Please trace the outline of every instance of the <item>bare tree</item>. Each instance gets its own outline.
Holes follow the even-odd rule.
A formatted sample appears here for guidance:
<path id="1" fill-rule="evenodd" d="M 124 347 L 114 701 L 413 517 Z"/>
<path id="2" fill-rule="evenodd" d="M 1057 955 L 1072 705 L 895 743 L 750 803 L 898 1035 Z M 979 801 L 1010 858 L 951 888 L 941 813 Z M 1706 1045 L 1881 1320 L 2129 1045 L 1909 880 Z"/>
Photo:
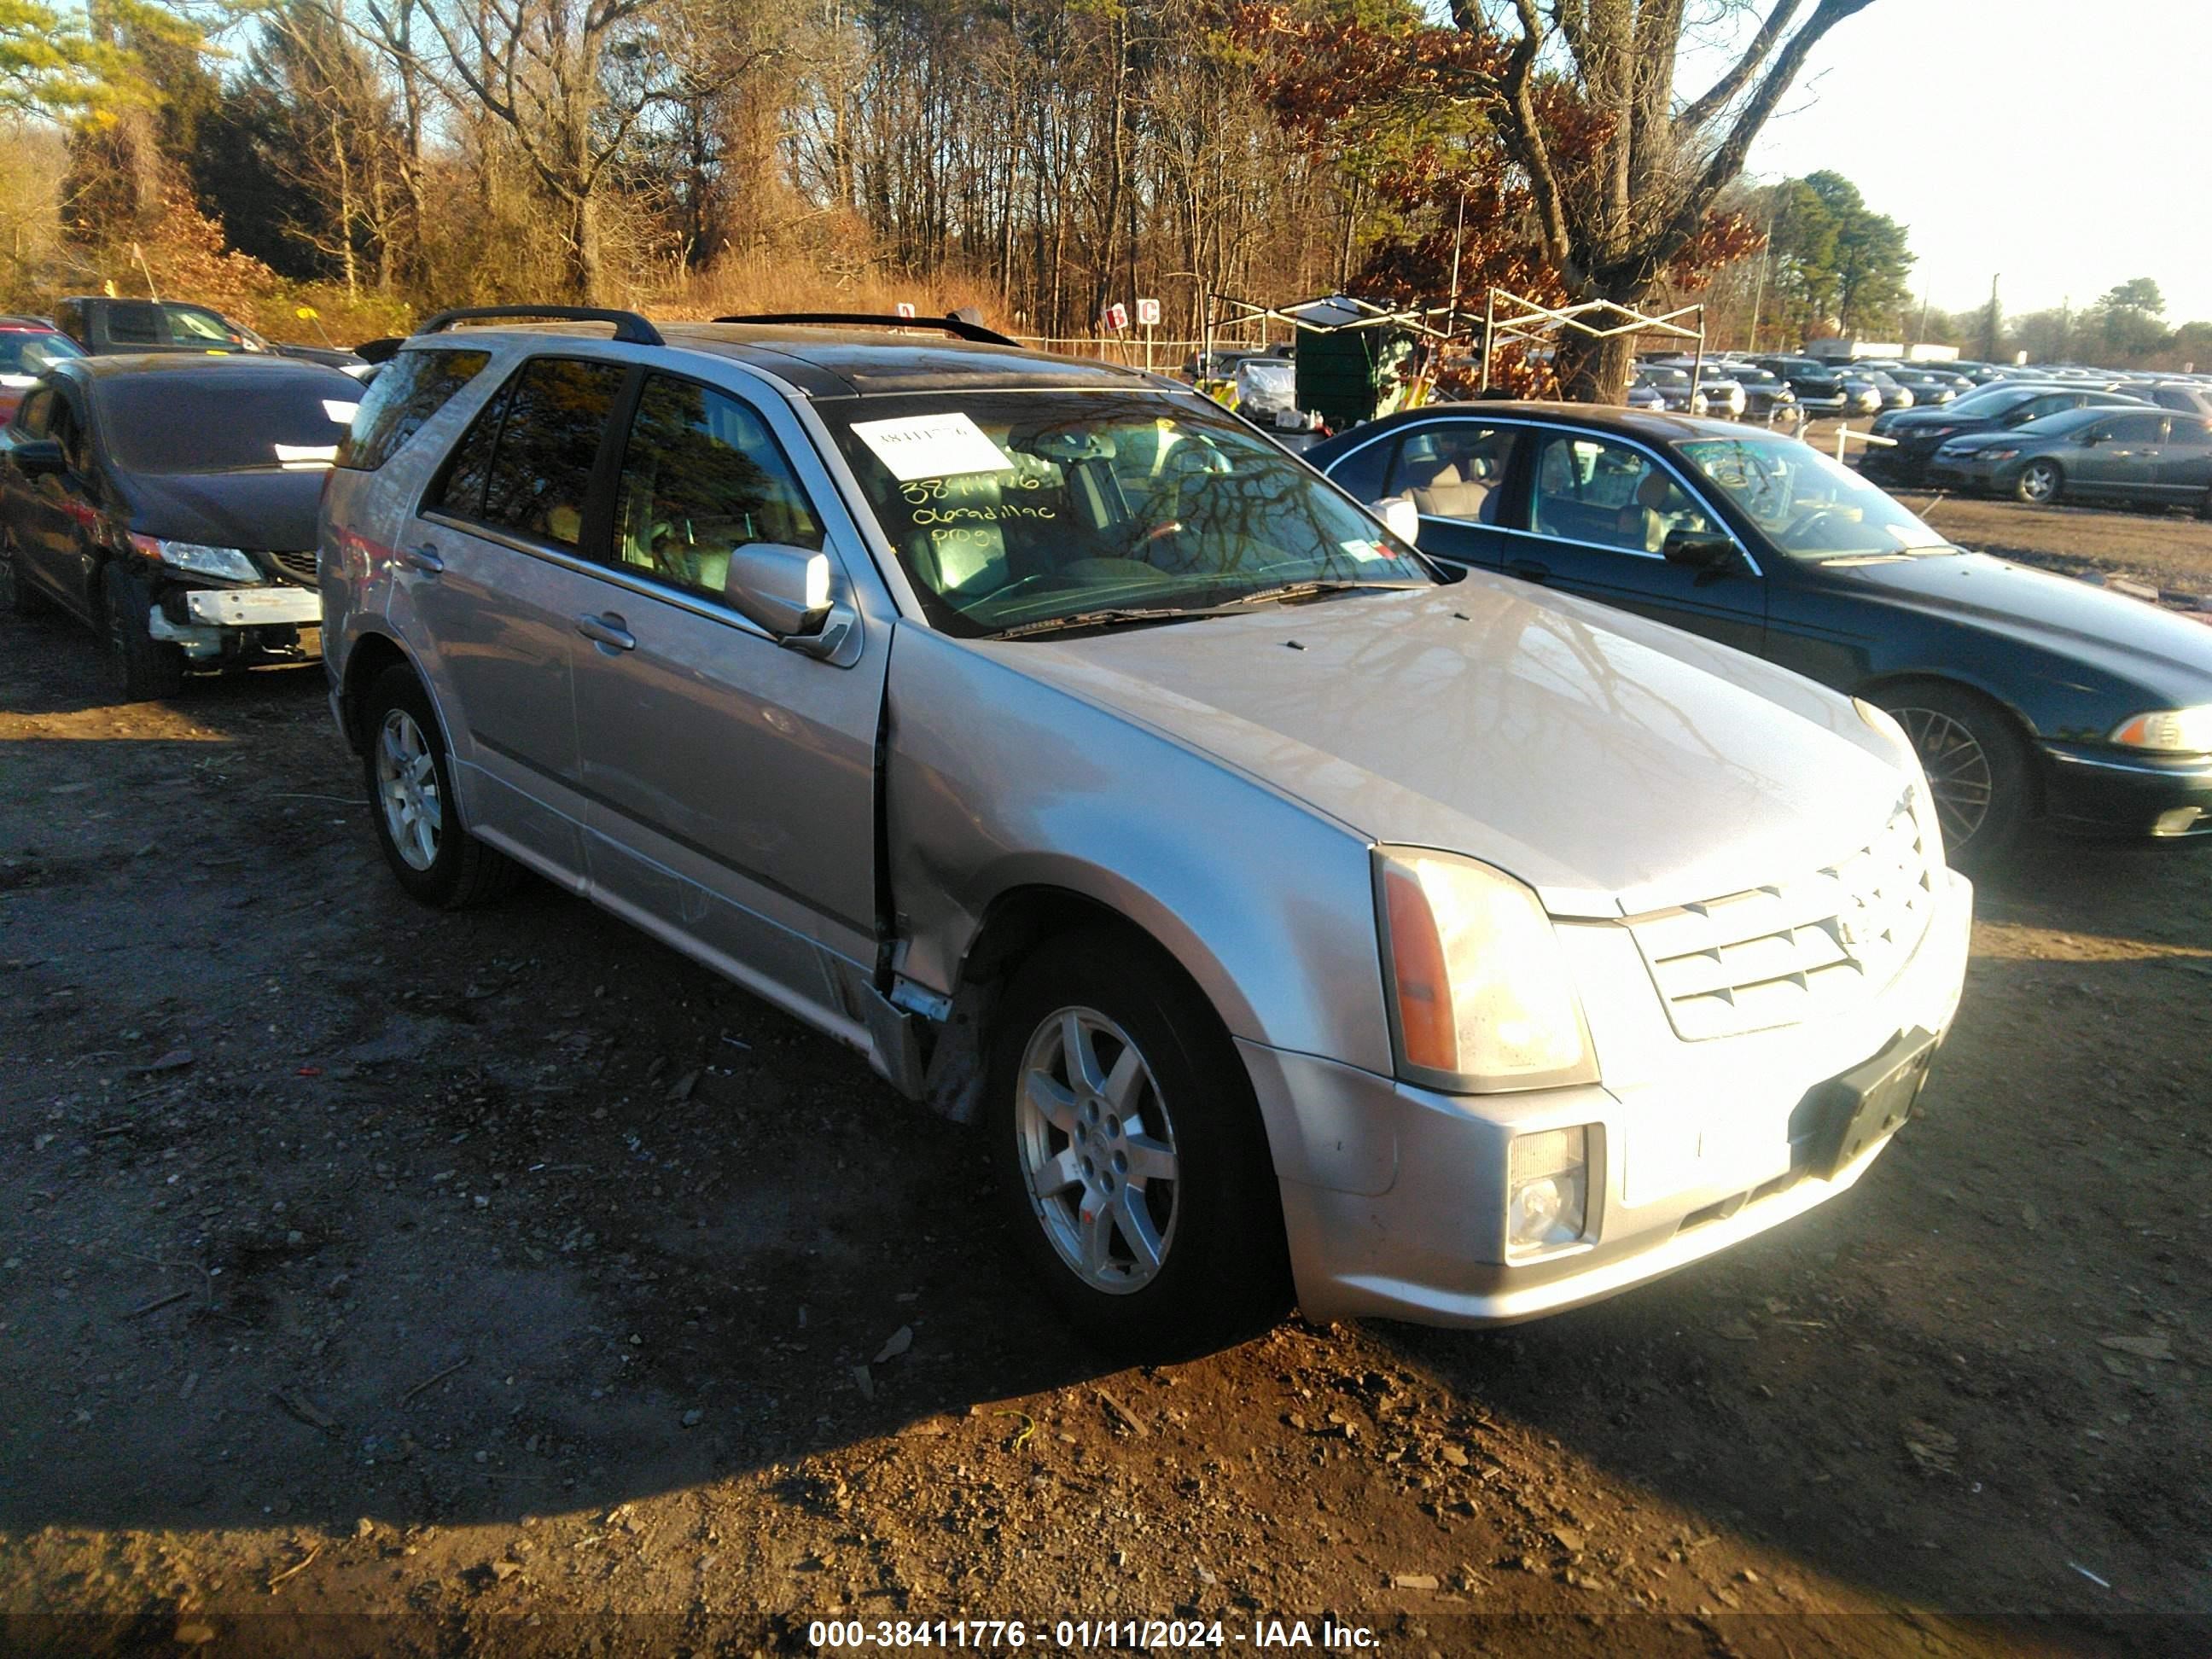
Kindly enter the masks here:
<path id="1" fill-rule="evenodd" d="M 1637 306 L 1652 292 L 1668 266 L 1706 230 L 1709 210 L 1741 171 L 1748 149 L 1818 44 L 1837 24 L 1867 7 L 1865 0 L 1771 0 L 1754 31 L 1709 88 L 1685 103 L 1675 99 L 1676 69 L 1686 30 L 1702 20 L 1689 15 L 1693 0 L 1451 0 L 1452 21 L 1462 33 L 1491 35 L 1502 48 L 1502 62 L 1477 91 L 1510 154 L 1528 177 L 1542 247 L 1572 299 Z M 1632 339 L 1562 338 L 1554 368 L 1568 396 L 1617 403 L 1627 389 Z M 1726 0 L 1716 9 L 1724 21 L 1750 9 Z"/>

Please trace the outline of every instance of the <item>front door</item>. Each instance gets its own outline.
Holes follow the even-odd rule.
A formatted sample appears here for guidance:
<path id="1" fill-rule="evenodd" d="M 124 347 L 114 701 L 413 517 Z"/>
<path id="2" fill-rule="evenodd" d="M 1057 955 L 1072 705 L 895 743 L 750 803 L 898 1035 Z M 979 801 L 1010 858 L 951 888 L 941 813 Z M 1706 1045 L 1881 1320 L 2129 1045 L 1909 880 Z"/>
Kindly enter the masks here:
<path id="1" fill-rule="evenodd" d="M 778 404 L 753 402 L 672 374 L 645 377 L 629 425 L 589 639 L 574 641 L 575 695 L 584 787 L 590 799 L 588 858 L 593 890 L 606 902 L 682 942 L 772 1000 L 848 1028 L 860 1014 L 847 994 L 845 968 L 872 972 L 877 936 L 874 756 L 887 653 L 879 635 L 825 661 L 781 645 L 730 607 L 724 589 L 732 550 L 759 542 L 830 550 L 833 564 L 862 556 L 834 513 L 835 494 L 798 426 Z"/>
<path id="2" fill-rule="evenodd" d="M 80 616 L 97 622 L 94 579 L 99 564 L 97 531 L 101 516 L 98 501 L 97 462 L 88 412 L 72 389 L 58 386 L 37 416 L 44 423 L 42 435 L 59 443 L 64 459 L 65 471 L 27 479 L 24 534 L 20 539 L 20 552 L 33 568 L 34 582 Z"/>
<path id="3" fill-rule="evenodd" d="M 1507 574 L 1626 610 L 1754 653 L 1763 653 L 1765 632 L 1765 584 L 1748 562 L 1740 562 L 1716 571 L 1670 562 L 1662 556 L 1667 537 L 1678 531 L 1703 535 L 1728 535 L 1725 526 L 1652 454 L 1623 442 L 1588 433 L 1536 432 L 1525 498 L 1513 508 L 1510 544 L 1503 565 Z"/>
<path id="4" fill-rule="evenodd" d="M 532 858 L 574 888 L 584 884 L 583 803 L 571 689 L 577 620 L 595 606 L 599 581 L 579 555 L 598 455 L 627 370 L 616 362 L 539 356 L 527 362 L 479 414 L 430 488 L 396 551 L 395 614 L 410 613 L 408 633 L 434 684 L 470 828 Z"/>
<path id="5" fill-rule="evenodd" d="M 2155 477 L 2167 418 L 2162 412 L 2145 411 L 2117 415 L 2098 422 L 2084 436 L 2094 435 L 2096 442 L 2080 444 L 2063 459 L 2070 488 L 2080 493 L 2150 499 L 2155 495 Z"/>

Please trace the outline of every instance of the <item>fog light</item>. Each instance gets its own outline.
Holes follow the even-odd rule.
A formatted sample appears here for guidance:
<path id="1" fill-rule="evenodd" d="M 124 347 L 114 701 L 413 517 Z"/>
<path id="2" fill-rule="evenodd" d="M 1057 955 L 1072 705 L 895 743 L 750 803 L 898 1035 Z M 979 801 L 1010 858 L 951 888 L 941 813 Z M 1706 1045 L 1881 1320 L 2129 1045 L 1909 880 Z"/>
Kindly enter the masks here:
<path id="1" fill-rule="evenodd" d="M 1574 1243 L 1581 1238 L 1585 1229 L 1587 1204 L 1587 1127 L 1579 1126 L 1518 1137 L 1512 1141 L 1509 1155 L 1508 1247 L 1524 1251 Z"/>
<path id="2" fill-rule="evenodd" d="M 2193 805 L 2171 810 L 2160 815 L 2154 826 L 2154 836 L 2165 836 L 2182 835 L 2191 830 L 2203 815 L 2202 810 Z"/>

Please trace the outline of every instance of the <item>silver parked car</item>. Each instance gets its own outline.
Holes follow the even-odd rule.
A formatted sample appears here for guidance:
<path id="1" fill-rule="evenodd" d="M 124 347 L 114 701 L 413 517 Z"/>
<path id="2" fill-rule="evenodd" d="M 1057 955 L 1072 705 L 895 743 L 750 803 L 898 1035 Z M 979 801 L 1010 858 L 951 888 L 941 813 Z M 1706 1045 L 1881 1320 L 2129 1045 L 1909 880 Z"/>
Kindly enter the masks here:
<path id="1" fill-rule="evenodd" d="M 1946 867 L 1925 778 L 1890 717 L 1717 643 L 1480 571 L 1450 583 L 1385 525 L 1229 412 L 1141 374 L 1020 351 L 972 324 L 819 318 L 715 324 L 448 327 L 410 338 L 368 392 L 325 499 L 323 584 L 334 712 L 363 763 L 376 832 L 404 888 L 449 908 L 490 896 L 522 866 L 596 902 L 857 1050 L 902 1092 L 985 1127 L 1014 1235 L 1063 1307 L 1109 1340 L 1174 1348 L 1251 1328 L 1296 1298 L 1316 1318 L 1376 1313 L 1450 1325 L 1521 1321 L 1607 1295 L 1764 1231 L 1850 1186 L 1907 1115 L 1959 1001 L 1971 890 Z"/>

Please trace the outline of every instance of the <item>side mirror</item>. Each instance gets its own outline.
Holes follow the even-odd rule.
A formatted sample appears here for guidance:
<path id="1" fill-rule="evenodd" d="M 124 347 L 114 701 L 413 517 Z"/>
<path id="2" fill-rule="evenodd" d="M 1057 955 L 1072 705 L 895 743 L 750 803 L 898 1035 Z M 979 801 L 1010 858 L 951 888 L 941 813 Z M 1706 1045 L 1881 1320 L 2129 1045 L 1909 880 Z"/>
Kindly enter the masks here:
<path id="1" fill-rule="evenodd" d="M 724 585 L 725 597 L 734 610 L 780 641 L 819 635 L 830 617 L 830 562 L 824 553 L 779 544 L 758 543 L 736 548 L 731 554 Z"/>
<path id="2" fill-rule="evenodd" d="M 1727 535 L 1711 532 L 1677 529 L 1668 532 L 1662 550 L 1665 561 L 1702 571 L 1717 571 L 1729 565 L 1735 557 L 1735 544 Z"/>
<path id="3" fill-rule="evenodd" d="M 15 443 L 9 453 L 18 467 L 27 476 L 58 476 L 67 472 L 68 465 L 61 444 L 55 440 L 33 440 Z"/>
<path id="4" fill-rule="evenodd" d="M 1420 517 L 1417 506 L 1409 495 L 1395 495 L 1373 502 L 1373 511 L 1392 534 L 1409 544 L 1417 544 L 1420 527 Z"/>
<path id="5" fill-rule="evenodd" d="M 2078 434 L 2075 441 L 2081 447 L 2095 447 L 2103 441 L 2102 435 L 2094 428 L 2084 431 Z"/>

